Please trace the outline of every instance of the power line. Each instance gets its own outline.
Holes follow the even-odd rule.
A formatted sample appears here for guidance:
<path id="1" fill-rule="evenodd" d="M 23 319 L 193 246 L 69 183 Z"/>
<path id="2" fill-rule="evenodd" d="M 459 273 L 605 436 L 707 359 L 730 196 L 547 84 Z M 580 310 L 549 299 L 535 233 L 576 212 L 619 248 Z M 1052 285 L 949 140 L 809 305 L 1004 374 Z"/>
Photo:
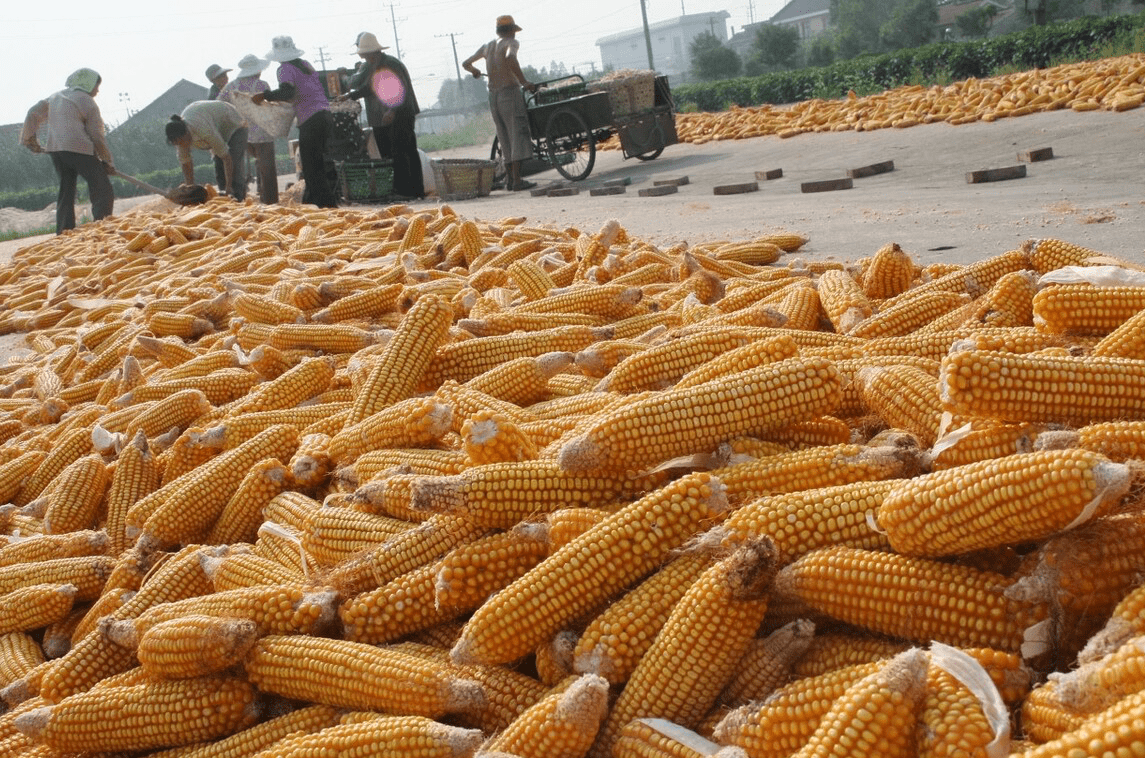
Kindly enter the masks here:
<path id="1" fill-rule="evenodd" d="M 451 40 L 451 41 L 455 63 L 458 86 L 459 91 L 463 91 L 463 86 L 460 72 L 459 59 L 457 54 L 455 37 L 460 35 L 463 33 L 449 33 L 445 34 L 434 35 L 439 38 L 448 36 Z"/>

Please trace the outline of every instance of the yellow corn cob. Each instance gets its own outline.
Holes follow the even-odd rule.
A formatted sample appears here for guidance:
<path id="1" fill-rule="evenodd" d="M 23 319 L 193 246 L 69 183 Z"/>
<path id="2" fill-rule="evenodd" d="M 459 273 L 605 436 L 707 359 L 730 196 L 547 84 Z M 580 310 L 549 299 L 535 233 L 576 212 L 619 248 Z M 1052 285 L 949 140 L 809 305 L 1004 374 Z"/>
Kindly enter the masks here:
<path id="1" fill-rule="evenodd" d="M 724 748 L 701 735 L 665 719 L 647 718 L 632 720 L 621 729 L 612 749 L 614 758 L 706 758 L 718 754 L 732 758 L 738 755 L 735 748 Z"/>
<path id="2" fill-rule="evenodd" d="M 1003 575 L 924 559 L 843 547 L 830 547 L 812 551 L 781 570 L 776 579 L 775 593 L 796 599 L 823 613 L 871 631 L 917 641 L 935 640 L 952 645 L 989 647 L 1016 652 L 1022 645 L 1026 628 L 1045 617 L 1045 607 L 1010 601 L 1002 594 L 1011 582 Z M 955 604 L 960 610 L 957 615 L 932 615 L 916 612 L 917 605 L 948 607 Z M 845 577 L 846 591 L 840 591 L 837 577 Z M 975 619 L 974 624 L 967 623 L 967 615 Z"/>
<path id="3" fill-rule="evenodd" d="M 261 460 L 275 457 L 288 459 L 299 442 L 296 430 L 286 426 L 274 426 L 234 449 L 223 453 L 204 464 L 180 481 L 178 485 L 150 515 L 143 524 L 140 539 L 143 545 L 169 545 L 189 542 L 209 529 L 253 465 Z"/>
<path id="4" fill-rule="evenodd" d="M 927 757 L 957 754 L 971 755 L 987 753 L 1009 743 L 1010 727 L 1006 706 L 988 673 L 974 657 L 962 651 L 940 645 L 932 645 L 920 718 L 923 728 L 919 728 L 918 755 Z"/>
<path id="5" fill-rule="evenodd" d="M 415 510 L 458 514 L 475 524 L 490 528 L 508 529 L 519 522 L 537 514 L 550 512 L 565 507 L 602 504 L 647 490 L 648 486 L 665 477 L 629 477 L 619 474 L 581 474 L 567 472 L 551 461 L 539 460 L 488 464 L 471 468 L 458 475 L 447 477 L 423 477 L 412 484 L 411 507 Z"/>
<path id="6" fill-rule="evenodd" d="M 109 540 L 106 532 L 93 530 L 78 530 L 72 532 L 54 535 L 43 534 L 12 542 L 0 548 L 0 566 L 9 566 L 21 563 L 30 563 L 53 559 L 97 555 L 108 552 Z"/>
<path id="7" fill-rule="evenodd" d="M 482 605 L 471 618 L 451 654 L 456 662 L 507 662 L 522 657 L 567 622 L 647 573 L 661 561 L 664 555 L 694 533 L 705 520 L 719 517 L 727 505 L 719 481 L 703 473 L 681 478 L 627 506 L 558 551 Z M 679 511 L 677 518 L 653 531 L 650 526 L 670 501 Z M 569 580 L 578 585 L 573 596 L 554 605 L 552 599 Z M 618 550 L 629 556 L 625 561 L 615 561 L 608 557 Z M 590 560 L 594 572 L 586 577 L 582 568 L 584 560 Z M 627 545 L 639 545 L 641 550 L 634 555 Z"/>
<path id="8" fill-rule="evenodd" d="M 898 365 L 881 367 L 873 366 L 860 369 L 855 376 L 863 406 L 885 421 L 888 426 L 905 430 L 915 435 L 923 447 L 932 447 L 944 429 L 943 407 L 940 397 L 938 381 L 932 374 L 909 365 Z M 955 421 L 951 422 L 955 428 L 961 424 Z"/>
<path id="9" fill-rule="evenodd" d="M 347 599 L 339 608 L 344 639 L 375 644 L 389 642 L 418 631 L 436 626 L 459 616 L 460 611 L 434 605 L 435 580 L 439 567 L 439 562 L 421 566 L 394 579 L 375 589 L 366 591 Z"/>
<path id="10" fill-rule="evenodd" d="M 267 720 L 244 729 L 230 736 L 211 742 L 185 746 L 151 754 L 157 758 L 234 758 L 254 755 L 275 745 L 288 736 L 292 737 L 304 733 L 315 733 L 338 722 L 341 711 L 325 705 L 310 705 Z"/>
<path id="11" fill-rule="evenodd" d="M 252 372 L 239 368 L 218 370 L 206 375 L 153 383 L 140 386 L 115 400 L 115 404 L 122 407 L 141 402 L 162 400 L 181 391 L 196 389 L 201 391 L 212 405 L 220 406 L 244 396 L 257 382 L 258 376 Z"/>
<path id="12" fill-rule="evenodd" d="M 44 662 L 45 658 L 39 644 L 28 634 L 21 632 L 11 632 L 0 636 L 0 690 L 28 674 L 35 667 Z"/>
<path id="13" fill-rule="evenodd" d="M 0 596 L 0 634 L 30 631 L 42 628 L 64 619 L 72 610 L 78 588 L 69 584 L 38 584 L 18 588 Z"/>
<path id="14" fill-rule="evenodd" d="M 814 637 L 809 648 L 800 659 L 793 664 L 792 671 L 796 679 L 817 676 L 850 666 L 886 660 L 910 647 L 909 643 L 870 635 L 851 632 L 828 632 Z"/>
<path id="15" fill-rule="evenodd" d="M 378 338 L 374 333 L 347 325 L 333 324 L 326 325 L 296 324 L 276 326 L 271 330 L 267 339 L 267 344 L 279 350 L 306 348 L 320 350 L 330 354 L 349 353 L 355 352 L 376 343 Z"/>
<path id="16" fill-rule="evenodd" d="M 915 726 L 926 691 L 927 654 L 914 648 L 897 656 L 882 668 L 851 686 L 830 708 L 805 746 L 793 755 L 803 758 L 853 755 L 855 751 L 869 749 L 877 755 L 909 757 L 916 755 Z"/>
<path id="17" fill-rule="evenodd" d="M 205 541 L 210 544 L 227 544 L 239 542 L 253 542 L 257 537 L 257 530 L 263 519 L 263 510 L 270 501 L 286 489 L 289 482 L 287 469 L 278 459 L 270 458 L 258 462 L 247 472 L 238 488 L 223 508 L 218 519 L 207 534 Z"/>
<path id="18" fill-rule="evenodd" d="M 939 379 L 943 402 L 946 409 L 956 414 L 989 418 L 1013 422 L 1057 422 L 1079 426 L 1097 422 L 1145 418 L 1145 394 L 1124 391 L 1125 386 L 1135 386 L 1145 374 L 1145 362 L 1128 359 L 1034 355 L 974 350 L 952 351 L 944 360 Z"/>
<path id="19" fill-rule="evenodd" d="M 464 421 L 461 432 L 465 452 L 471 465 L 513 461 L 534 460 L 537 456 L 537 449 L 532 439 L 515 424 L 491 411 L 482 411 Z"/>
<path id="20" fill-rule="evenodd" d="M 798 352 L 798 347 L 788 334 L 775 337 L 754 340 L 737 348 L 731 349 L 684 374 L 674 386 L 677 389 L 695 386 L 711 380 L 727 376 L 736 372 L 743 371 L 794 357 Z"/>
<path id="21" fill-rule="evenodd" d="M 849 333 L 863 321 L 871 316 L 874 309 L 862 287 L 849 273 L 842 271 L 826 271 L 817 279 L 817 288 L 823 309 L 837 332 Z"/>
<path id="22" fill-rule="evenodd" d="M 30 563 L 22 563 L 0 568 L 0 593 L 7 593 L 23 588 L 40 584 L 70 584 L 76 588 L 75 602 L 91 601 L 98 597 L 115 562 L 111 556 L 79 556 L 68 558 L 56 558 Z"/>
<path id="23" fill-rule="evenodd" d="M 450 407 L 437 402 L 432 398 L 410 398 L 396 403 L 364 419 L 357 424 L 349 425 L 332 437 L 329 450 L 332 461 L 338 464 L 350 463 L 363 453 L 384 448 L 429 445 L 435 443 L 450 429 L 452 414 Z"/>
<path id="24" fill-rule="evenodd" d="M 746 544 L 704 571 L 686 591 L 650 647 L 640 660 L 605 721 L 590 754 L 608 755 L 621 727 L 632 719 L 658 714 L 688 728 L 694 727 L 712 707 L 720 693 L 733 677 L 737 665 L 750 644 L 767 610 L 768 593 L 775 570 L 774 549 L 764 540 Z"/>
<path id="25" fill-rule="evenodd" d="M 232 304 L 235 314 L 251 322 L 275 325 L 282 324 L 305 323 L 306 317 L 302 310 L 292 305 L 259 295 L 248 292 L 244 292 L 235 297 Z"/>
<path id="26" fill-rule="evenodd" d="M 561 449 L 559 461 L 562 468 L 573 471 L 607 468 L 638 468 L 711 447 L 720 441 L 737 435 L 751 433 L 831 412 L 839 399 L 839 385 L 837 373 L 829 362 L 821 359 L 789 359 L 773 364 L 742 372 L 695 387 L 673 390 L 634 402 L 621 410 L 608 412 L 582 435 L 566 443 Z"/>
<path id="27" fill-rule="evenodd" d="M 18 457 L 0 465 L 0 499 L 4 502 L 13 502 L 26 480 L 32 475 L 45 459 L 47 454 L 41 451 L 30 451 L 22 454 Z"/>
<path id="28" fill-rule="evenodd" d="M 549 551 L 547 526 L 538 524 L 521 524 L 509 531 L 493 534 L 458 546 L 445 555 L 435 567 L 434 586 L 434 603 L 439 608 L 462 612 L 476 609 L 490 596 L 521 576 L 542 560 Z"/>
<path id="29" fill-rule="evenodd" d="M 797 422 L 760 434 L 760 442 L 775 442 L 789 449 L 796 450 L 847 443 L 852 439 L 851 429 L 846 422 L 831 416 L 823 416 L 818 418 Z"/>
<path id="30" fill-rule="evenodd" d="M 422 383 L 423 388 L 435 389 L 448 378 L 462 383 L 482 374 L 500 364 L 519 357 L 538 356 L 546 353 L 567 351 L 576 352 L 599 340 L 613 338 L 611 329 L 582 326 L 569 326 L 524 333 L 477 338 L 443 345 L 434 358 Z"/>
<path id="31" fill-rule="evenodd" d="M 340 298 L 325 308 L 312 314 L 309 319 L 313 322 L 330 324 L 345 321 L 374 319 L 392 312 L 396 307 L 403 290 L 401 284 L 390 284 L 374 287 Z"/>
<path id="32" fill-rule="evenodd" d="M 1091 350 L 1091 355 L 1098 357 L 1110 357 L 1131 358 L 1139 360 L 1145 359 L 1145 307 L 1142 310 L 1126 318 L 1117 326 L 1102 338 Z"/>
<path id="33" fill-rule="evenodd" d="M 548 398 L 550 394 L 549 383 L 551 379 L 573 363 L 574 355 L 568 352 L 554 352 L 535 357 L 525 357 L 506 362 L 471 380 L 464 385 L 468 388 L 482 392 L 498 399 L 524 407 Z"/>
<path id="34" fill-rule="evenodd" d="M 516 260 L 507 266 L 506 270 L 511 280 L 526 301 L 536 301 L 546 296 L 555 286 L 551 276 L 538 264 L 528 259 Z"/>
<path id="35" fill-rule="evenodd" d="M 578 537 L 590 528 L 605 520 L 615 509 L 609 510 L 605 508 L 587 507 L 566 507 L 548 514 L 546 518 L 548 529 L 549 552 L 554 552 Z"/>
<path id="36" fill-rule="evenodd" d="M 1087 719 L 1075 730 L 1064 734 L 1059 738 L 1033 748 L 1022 755 L 1032 758 L 1046 758 L 1050 756 L 1083 754 L 1090 755 L 1116 755 L 1132 751 L 1135 744 L 1140 742 L 1142 735 L 1140 712 L 1145 705 L 1145 692 L 1138 692 L 1123 699 L 1106 710 Z"/>
<path id="37" fill-rule="evenodd" d="M 59 534 L 94 527 L 99 507 L 104 498 L 109 479 L 107 469 L 99 455 L 89 455 L 78 459 L 62 471 L 56 479 L 44 518 L 44 530 L 46 534 Z"/>
<path id="38" fill-rule="evenodd" d="M 148 438 L 155 437 L 168 432 L 172 429 L 178 429 L 180 433 L 193 424 L 199 418 L 211 410 L 211 406 L 202 390 L 190 389 L 175 393 L 161 400 L 137 415 L 129 422 L 124 430 L 125 437 L 132 440 L 140 431 Z"/>
<path id="39" fill-rule="evenodd" d="M 673 609 L 692 585 L 711 564 L 710 556 L 693 551 L 675 558 L 616 601 L 589 623 L 577 642 L 573 655 L 574 670 L 578 673 L 593 673 L 602 676 L 611 684 L 622 684 L 627 681 L 666 623 Z"/>
<path id="40" fill-rule="evenodd" d="M 295 428 L 301 433 L 313 424 L 335 416 L 349 408 L 349 404 L 342 402 L 329 402 L 282 409 L 248 413 L 238 416 L 229 416 L 223 420 L 220 426 L 212 427 L 204 437 L 204 442 L 216 444 L 221 436 L 221 449 L 230 450 L 249 440 L 272 426 L 284 424 Z"/>
<path id="41" fill-rule="evenodd" d="M 158 312 L 151 316 L 147 323 L 148 331 L 159 337 L 177 337 L 187 340 L 193 340 L 214 331 L 214 325 L 209 321 L 190 313 L 176 313 Z"/>
<path id="42" fill-rule="evenodd" d="M 293 571 L 279 563 L 256 553 L 251 548 L 230 550 L 225 556 L 203 558 L 203 567 L 215 591 L 220 592 L 233 589 L 263 585 L 283 584 L 300 580 L 303 573 Z"/>
<path id="43" fill-rule="evenodd" d="M 1085 450 L 1054 450 L 1020 454 L 969 464 L 905 480 L 885 495 L 876 518 L 896 551 L 905 554 L 934 557 L 1041 539 L 1100 514 L 1118 502 L 1129 486 L 1129 472 L 1125 467 Z"/>
<path id="44" fill-rule="evenodd" d="M 921 293 L 897 304 L 883 308 L 850 331 L 850 335 L 866 339 L 907 335 L 946 313 L 963 305 L 969 300 L 964 293 L 940 291 Z"/>
<path id="45" fill-rule="evenodd" d="M 168 339 L 159 339 L 146 335 L 137 335 L 134 344 L 147 354 L 157 359 L 162 366 L 172 368 L 179 366 L 197 357 L 198 353 L 178 340 Z"/>
<path id="46" fill-rule="evenodd" d="M 813 550 L 830 545 L 841 545 L 872 550 L 888 548 L 887 537 L 869 528 L 868 521 L 899 482 L 893 481 L 862 481 L 759 498 L 739 508 L 723 523 L 713 528 L 703 539 L 710 544 L 735 545 L 764 536 L 772 540 L 783 563 L 791 562 Z"/>
<path id="47" fill-rule="evenodd" d="M 372 451 L 364 454 L 355 460 L 353 467 L 356 481 L 363 484 L 372 480 L 379 474 L 399 465 L 408 466 L 411 474 L 432 475 L 447 475 L 460 473 L 466 466 L 465 454 L 459 451 L 408 448 Z"/>
<path id="48" fill-rule="evenodd" d="M 156 624 L 140 636 L 136 654 L 145 673 L 154 679 L 183 679 L 219 673 L 239 663 L 259 637 L 258 624 L 248 619 L 220 618 L 215 616 L 190 614 Z"/>
<path id="49" fill-rule="evenodd" d="M 415 526 L 409 522 L 363 512 L 355 509 L 326 504 L 313 510 L 299 527 L 302 534 L 302 548 L 309 557 L 321 566 L 335 566 L 361 551 L 373 548 Z"/>
<path id="50" fill-rule="evenodd" d="M 491 411 L 519 424 L 523 424 L 535 420 L 534 416 L 513 403 L 507 402 L 465 385 L 460 385 L 452 380 L 447 380 L 434 395 L 438 401 L 445 404 L 451 411 L 451 431 L 459 432 L 465 419 L 484 411 Z"/>
<path id="51" fill-rule="evenodd" d="M 1089 284 L 1053 284 L 1043 288 L 1033 297 L 1033 323 L 1037 329 L 1053 334 L 1105 337 L 1145 307 L 1145 292 L 1141 287 L 1127 286 L 1097 286 Z"/>
<path id="52" fill-rule="evenodd" d="M 869 299 L 884 300 L 900 294 L 908 289 L 915 277 L 915 265 L 908 255 L 895 243 L 888 243 L 877 251 L 864 271 L 862 277 L 862 287 Z"/>
<path id="53" fill-rule="evenodd" d="M 648 389 L 663 389 L 671 386 L 687 373 L 703 366 L 725 354 L 747 344 L 748 340 L 742 335 L 733 333 L 721 336 L 704 334 L 677 340 L 634 353 L 620 361 L 605 377 L 598 389 L 621 393 L 632 393 Z"/>
<path id="54" fill-rule="evenodd" d="M 609 695 L 608 684 L 603 678 L 592 674 L 585 674 L 552 692 L 525 711 L 505 729 L 484 745 L 483 751 L 500 751 L 523 758 L 575 758 L 585 755 L 591 746 L 608 708 Z"/>
<path id="55" fill-rule="evenodd" d="M 57 704 L 23 714 L 16 721 L 17 728 L 55 749 L 68 752 L 91 752 L 125 750 L 146 750 L 207 740 L 228 735 L 250 722 L 255 714 L 255 691 L 248 683 L 235 677 L 205 677 L 200 678 L 137 684 L 132 686 L 106 687 L 74 695 Z M 129 714 L 141 712 L 155 715 L 141 722 Z"/>
<path id="56" fill-rule="evenodd" d="M 304 490 L 315 490 L 326 481 L 330 472 L 331 464 L 328 449 L 331 436 L 324 434 L 305 434 L 301 437 L 299 446 L 289 464 L 292 481 L 297 488 Z"/>
<path id="57" fill-rule="evenodd" d="M 485 701 L 482 685 L 470 679 L 457 676 L 448 666 L 411 655 L 362 643 L 297 635 L 264 637 L 255 646 L 244 663 L 248 677 L 260 690 L 299 700 L 347 708 L 380 710 L 389 713 L 435 717 L 447 713 L 480 709 Z"/>
<path id="58" fill-rule="evenodd" d="M 1089 258 L 1099 256 L 1097 252 L 1065 241 L 1054 239 L 1033 239 L 1025 242 L 1022 248 L 1028 255 L 1033 268 L 1041 275 L 1066 266 L 1086 266 Z"/>
<path id="59" fill-rule="evenodd" d="M 218 445 L 203 428 L 191 427 L 172 442 L 164 441 L 163 445 L 171 445 L 167 449 L 163 450 L 156 459 L 157 466 L 162 467 L 161 486 L 167 487 L 183 476 L 217 455 L 221 451 Z M 142 498 L 129 508 L 127 520 L 129 530 L 140 527 L 148 514 L 159 504 L 159 492 Z M 138 535 L 133 532 L 132 538 Z"/>
<path id="60" fill-rule="evenodd" d="M 280 586 L 268 586 L 245 588 L 191 597 L 155 606 L 130 619 L 110 619 L 100 623 L 100 631 L 117 644 L 131 648 L 137 647 L 141 638 L 157 625 L 187 616 L 206 616 L 216 618 L 243 619 L 253 621 L 259 635 L 276 634 L 315 634 L 323 631 L 333 621 L 337 598 L 333 590 L 309 589 L 297 584 Z"/>
<path id="61" fill-rule="evenodd" d="M 62 438 L 35 469 L 25 480 L 11 500 L 15 505 L 21 506 L 26 505 L 41 494 L 48 485 L 67 467 L 91 451 L 91 439 L 90 430 L 78 429 L 69 433 Z M 18 473 L 21 469 L 17 469 L 14 473 Z"/>
<path id="62" fill-rule="evenodd" d="M 335 369 L 332 360 L 325 358 L 305 359 L 294 367 L 272 380 L 256 386 L 245 396 L 228 408 L 228 412 L 235 415 L 276 410 L 291 409 L 305 400 L 327 390 L 334 377 Z"/>
<path id="63" fill-rule="evenodd" d="M 601 264 L 607 255 L 610 247 L 619 240 L 623 230 L 616 220 L 610 220 L 603 225 L 598 233 L 592 236 L 582 235 L 577 239 L 576 246 L 577 266 L 574 279 L 584 279 L 590 269 Z"/>

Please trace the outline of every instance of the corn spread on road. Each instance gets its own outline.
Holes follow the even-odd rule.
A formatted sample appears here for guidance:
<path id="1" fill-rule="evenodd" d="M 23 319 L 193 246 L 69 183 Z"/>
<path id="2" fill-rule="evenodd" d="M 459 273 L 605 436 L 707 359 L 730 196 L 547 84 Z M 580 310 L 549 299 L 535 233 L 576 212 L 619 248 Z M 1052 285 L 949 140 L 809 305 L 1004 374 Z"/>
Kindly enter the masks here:
<path id="1" fill-rule="evenodd" d="M 784 264 L 806 240 L 796 234 L 659 249 L 610 222 L 595 231 L 532 226 L 522 217 L 479 222 L 450 209 L 325 210 L 276 208 L 214 200 L 196 210 L 114 217 L 20 251 L 0 276 L 0 332 L 25 335 L 31 354 L 0 367 L 0 691 L 3 755 L 61 754 L 531 756 L 882 756 L 1127 755 L 1145 740 L 1145 502 L 1145 302 L 1139 266 L 1059 239 L 1039 239 L 967 266 L 920 267 L 893 242 L 844 264 Z"/>

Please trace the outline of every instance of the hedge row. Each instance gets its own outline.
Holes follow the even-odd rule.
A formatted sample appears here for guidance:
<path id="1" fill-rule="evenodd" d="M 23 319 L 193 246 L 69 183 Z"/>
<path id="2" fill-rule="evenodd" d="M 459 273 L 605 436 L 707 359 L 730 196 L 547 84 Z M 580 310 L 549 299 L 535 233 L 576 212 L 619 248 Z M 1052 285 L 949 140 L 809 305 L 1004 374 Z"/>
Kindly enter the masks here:
<path id="1" fill-rule="evenodd" d="M 732 106 L 778 105 L 812 99 L 843 97 L 851 90 L 861 94 L 869 94 L 940 76 L 954 81 L 991 76 L 1006 66 L 1022 69 L 1044 68 L 1062 60 L 1084 58 L 1103 45 L 1123 36 L 1131 36 L 1145 27 L 1145 13 L 1105 17 L 1086 17 L 1046 27 L 1032 27 L 1006 36 L 977 41 L 936 43 L 919 48 L 903 50 L 878 56 L 867 56 L 822 67 L 714 82 L 683 85 L 674 89 L 673 94 L 677 107 L 712 112 L 725 110 Z"/>

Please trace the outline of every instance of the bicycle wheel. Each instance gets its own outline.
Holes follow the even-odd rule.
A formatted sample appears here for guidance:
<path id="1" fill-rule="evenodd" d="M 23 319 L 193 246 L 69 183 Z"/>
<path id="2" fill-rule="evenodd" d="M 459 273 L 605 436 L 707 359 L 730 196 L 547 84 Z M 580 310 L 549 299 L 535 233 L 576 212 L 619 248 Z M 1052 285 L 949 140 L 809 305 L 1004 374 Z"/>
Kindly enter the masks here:
<path id="1" fill-rule="evenodd" d="M 589 175 L 594 165 L 596 149 L 594 136 L 582 117 L 568 108 L 558 110 L 550 116 L 546 129 L 546 148 L 548 162 L 568 179 L 574 181 L 583 180 Z"/>

